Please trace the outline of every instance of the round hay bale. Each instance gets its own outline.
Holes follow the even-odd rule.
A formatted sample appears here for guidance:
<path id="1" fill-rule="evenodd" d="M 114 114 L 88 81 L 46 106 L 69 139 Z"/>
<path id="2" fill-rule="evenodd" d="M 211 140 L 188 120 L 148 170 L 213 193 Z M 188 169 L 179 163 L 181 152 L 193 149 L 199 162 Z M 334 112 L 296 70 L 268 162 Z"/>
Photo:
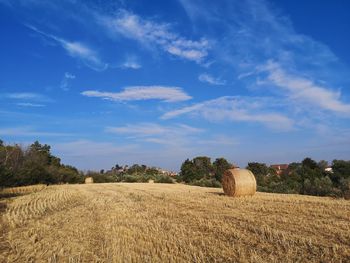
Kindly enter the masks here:
<path id="1" fill-rule="evenodd" d="M 235 169 L 230 169 L 225 171 L 223 175 L 222 182 L 223 190 L 226 195 L 236 197 L 241 196 L 254 195 L 256 191 L 256 187 L 257 187 L 255 178 L 253 174 L 250 170 L 245 169 L 233 168 Z"/>
<path id="2" fill-rule="evenodd" d="M 93 182 L 93 178 L 91 177 L 86 177 L 85 180 L 85 184 L 92 184 Z"/>

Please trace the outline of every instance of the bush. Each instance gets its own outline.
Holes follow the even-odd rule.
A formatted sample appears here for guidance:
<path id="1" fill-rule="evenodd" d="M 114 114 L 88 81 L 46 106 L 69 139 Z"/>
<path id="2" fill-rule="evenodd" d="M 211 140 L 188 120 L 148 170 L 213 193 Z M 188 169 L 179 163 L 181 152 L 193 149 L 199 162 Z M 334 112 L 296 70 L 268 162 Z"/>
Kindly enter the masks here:
<path id="1" fill-rule="evenodd" d="M 169 176 L 163 175 L 159 175 L 155 177 L 154 182 L 157 183 L 166 183 L 173 184 L 174 182 L 174 180 Z"/>
<path id="2" fill-rule="evenodd" d="M 344 177 L 341 181 L 341 189 L 342 195 L 345 199 L 350 200 L 350 178 L 344 179 Z"/>
<path id="3" fill-rule="evenodd" d="M 116 178 L 112 175 L 110 174 L 103 174 L 95 172 L 88 172 L 86 175 L 86 177 L 92 177 L 95 184 L 96 183 L 107 183 L 116 182 Z"/>
<path id="4" fill-rule="evenodd" d="M 220 182 L 214 179 L 209 179 L 203 178 L 199 180 L 196 180 L 190 183 L 192 185 L 204 187 L 208 187 L 221 188 L 222 186 Z"/>
<path id="5" fill-rule="evenodd" d="M 138 182 L 139 178 L 137 176 L 133 175 L 124 175 L 123 180 L 121 181 L 126 182 L 133 183 Z"/>

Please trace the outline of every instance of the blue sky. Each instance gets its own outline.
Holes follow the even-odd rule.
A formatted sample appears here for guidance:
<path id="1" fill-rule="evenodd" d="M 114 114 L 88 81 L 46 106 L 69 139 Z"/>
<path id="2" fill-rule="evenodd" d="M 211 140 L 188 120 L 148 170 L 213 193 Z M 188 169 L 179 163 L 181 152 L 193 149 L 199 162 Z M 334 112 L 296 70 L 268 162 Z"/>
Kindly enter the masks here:
<path id="1" fill-rule="evenodd" d="M 250 161 L 277 163 L 297 161 L 309 156 L 317 160 L 350 159 L 350 68 L 349 1 L 265 1 L 261 0 L 219 1 L 180 0 L 166 1 L 94 1 L 62 0 L 58 1 L 24 0 L 0 0 L 0 27 L 2 36 L 0 44 L 0 138 L 9 143 L 17 142 L 25 146 L 35 140 L 52 145 L 52 153 L 62 157 L 62 162 L 74 165 L 81 169 L 107 169 L 116 164 L 140 163 L 178 170 L 183 160 L 199 155 L 226 158 L 243 167 Z"/>

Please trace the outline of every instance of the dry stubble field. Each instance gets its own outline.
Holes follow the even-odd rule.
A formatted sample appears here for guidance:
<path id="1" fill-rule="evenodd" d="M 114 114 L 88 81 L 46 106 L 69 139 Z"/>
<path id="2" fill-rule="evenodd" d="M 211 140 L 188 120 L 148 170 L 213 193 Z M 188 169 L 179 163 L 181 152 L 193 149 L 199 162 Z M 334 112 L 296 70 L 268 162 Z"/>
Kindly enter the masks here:
<path id="1" fill-rule="evenodd" d="M 0 200 L 1 225 L 0 234 L 0 262 L 350 262 L 350 201 L 294 195 L 283 195 L 258 193 L 252 197 L 230 198 L 221 194 L 223 190 L 180 185 L 152 184 L 124 184 L 69 185 L 41 187 L 39 191 L 17 197 Z"/>

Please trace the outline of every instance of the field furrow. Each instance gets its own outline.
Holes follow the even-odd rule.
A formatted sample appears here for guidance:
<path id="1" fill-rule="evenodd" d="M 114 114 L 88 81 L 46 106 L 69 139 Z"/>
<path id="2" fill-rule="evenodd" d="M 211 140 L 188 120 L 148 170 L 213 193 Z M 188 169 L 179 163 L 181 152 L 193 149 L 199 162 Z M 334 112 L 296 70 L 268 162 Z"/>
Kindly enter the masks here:
<path id="1" fill-rule="evenodd" d="M 9 203 L 3 218 L 8 226 L 2 237 L 8 244 L 3 262 L 345 262 L 350 261 L 350 201 L 305 196 L 268 194 L 257 193 L 254 197 L 231 198 L 221 194 L 221 190 L 180 185 L 148 184 L 122 184 L 65 185 L 48 187 L 39 192 L 15 198 Z"/>

